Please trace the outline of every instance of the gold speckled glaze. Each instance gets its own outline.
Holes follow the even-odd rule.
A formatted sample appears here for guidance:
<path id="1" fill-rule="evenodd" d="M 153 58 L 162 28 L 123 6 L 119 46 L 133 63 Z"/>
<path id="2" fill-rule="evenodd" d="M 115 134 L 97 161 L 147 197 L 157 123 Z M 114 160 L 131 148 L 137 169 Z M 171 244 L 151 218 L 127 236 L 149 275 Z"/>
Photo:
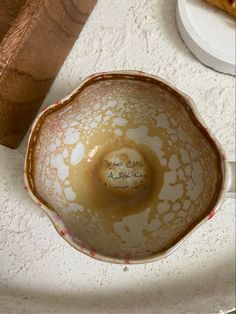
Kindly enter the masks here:
<path id="1" fill-rule="evenodd" d="M 75 248 L 100 260 L 119 263 L 138 263 L 152 261 L 167 255 L 175 249 L 189 233 L 216 211 L 225 193 L 228 173 L 224 154 L 220 146 L 206 128 L 189 98 L 159 78 L 139 72 L 113 72 L 93 75 L 84 81 L 75 92 L 66 99 L 49 107 L 40 114 L 33 126 L 30 137 L 26 159 L 25 174 L 26 187 L 32 197 L 49 215 L 59 233 Z"/>

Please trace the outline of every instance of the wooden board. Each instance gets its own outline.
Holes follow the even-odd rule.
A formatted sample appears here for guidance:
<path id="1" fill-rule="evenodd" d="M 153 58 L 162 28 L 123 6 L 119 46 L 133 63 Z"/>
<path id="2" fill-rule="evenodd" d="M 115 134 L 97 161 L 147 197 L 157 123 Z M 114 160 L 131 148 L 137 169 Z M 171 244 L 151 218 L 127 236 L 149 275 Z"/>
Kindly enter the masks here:
<path id="1" fill-rule="evenodd" d="M 18 15 L 24 4 L 25 4 L 26 0 L 0 0 L 0 43 L 4 37 L 11 26 Z"/>
<path id="2" fill-rule="evenodd" d="M 36 114 L 59 70 L 84 25 L 97 0 L 27 0 L 19 15 L 0 44 L 0 143 L 9 147 L 14 148 L 19 145 Z"/>

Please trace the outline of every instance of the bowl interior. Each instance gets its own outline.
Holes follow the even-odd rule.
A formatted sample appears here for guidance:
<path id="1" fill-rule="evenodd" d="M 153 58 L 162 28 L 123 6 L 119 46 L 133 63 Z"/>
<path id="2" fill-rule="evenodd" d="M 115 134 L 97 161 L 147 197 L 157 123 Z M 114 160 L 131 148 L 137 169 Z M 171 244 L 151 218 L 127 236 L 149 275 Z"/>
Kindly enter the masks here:
<path id="1" fill-rule="evenodd" d="M 33 182 L 33 192 L 39 200 L 52 210 L 58 213 L 66 226 L 73 235 L 73 241 L 81 243 L 86 247 L 108 257 L 140 259 L 149 256 L 161 254 L 177 243 L 212 210 L 217 199 L 222 185 L 222 176 L 220 155 L 216 146 L 204 128 L 196 118 L 186 100 L 182 96 L 160 81 L 140 76 L 108 75 L 89 81 L 68 100 L 47 111 L 36 124 L 37 132 L 33 135 L 38 138 L 32 148 L 31 175 Z"/>

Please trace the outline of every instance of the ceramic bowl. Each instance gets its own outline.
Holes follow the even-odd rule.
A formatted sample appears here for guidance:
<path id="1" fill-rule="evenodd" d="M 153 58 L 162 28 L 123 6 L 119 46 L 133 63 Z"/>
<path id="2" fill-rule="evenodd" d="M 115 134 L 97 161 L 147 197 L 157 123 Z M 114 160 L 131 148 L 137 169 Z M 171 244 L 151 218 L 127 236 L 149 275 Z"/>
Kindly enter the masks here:
<path id="1" fill-rule="evenodd" d="M 223 199 L 229 183 L 228 174 L 228 165 L 222 148 L 213 137 L 198 114 L 192 100 L 160 78 L 139 72 L 112 72 L 97 74 L 89 77 L 67 98 L 45 109 L 35 121 L 30 135 L 25 166 L 25 181 L 27 190 L 34 201 L 48 214 L 60 235 L 72 246 L 82 252 L 103 261 L 118 263 L 140 263 L 157 260 L 169 254 L 199 225 L 213 216 Z"/>

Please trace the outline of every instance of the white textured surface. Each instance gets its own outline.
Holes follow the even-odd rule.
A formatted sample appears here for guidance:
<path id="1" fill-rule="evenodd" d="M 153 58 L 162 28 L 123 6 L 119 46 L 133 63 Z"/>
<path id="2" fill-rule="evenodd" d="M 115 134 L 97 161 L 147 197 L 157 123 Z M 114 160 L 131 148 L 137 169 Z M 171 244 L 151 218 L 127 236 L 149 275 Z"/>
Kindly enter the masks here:
<path id="1" fill-rule="evenodd" d="M 25 142 L 15 152 L 0 146 L 0 313 L 60 313 L 64 314 L 109 313 L 162 314 L 183 313 L 190 314 L 217 313 L 221 310 L 231 309 L 235 302 L 234 270 L 235 256 L 234 245 L 235 241 L 234 200 L 226 200 L 215 218 L 207 223 L 191 236 L 179 250 L 165 260 L 151 264 L 128 267 L 101 263 L 80 254 L 66 244 L 57 234 L 48 218 L 32 202 L 23 190 L 23 166 Z M 234 78 L 229 76 L 217 73 L 199 63 L 186 48 L 180 39 L 176 30 L 174 0 L 119 0 L 100 0 L 94 12 L 57 78 L 45 103 L 50 103 L 64 96 L 74 88 L 81 79 L 94 72 L 118 69 L 137 69 L 162 76 L 193 97 L 205 121 L 224 147 L 228 155 L 235 152 L 234 130 L 235 113 Z"/>

